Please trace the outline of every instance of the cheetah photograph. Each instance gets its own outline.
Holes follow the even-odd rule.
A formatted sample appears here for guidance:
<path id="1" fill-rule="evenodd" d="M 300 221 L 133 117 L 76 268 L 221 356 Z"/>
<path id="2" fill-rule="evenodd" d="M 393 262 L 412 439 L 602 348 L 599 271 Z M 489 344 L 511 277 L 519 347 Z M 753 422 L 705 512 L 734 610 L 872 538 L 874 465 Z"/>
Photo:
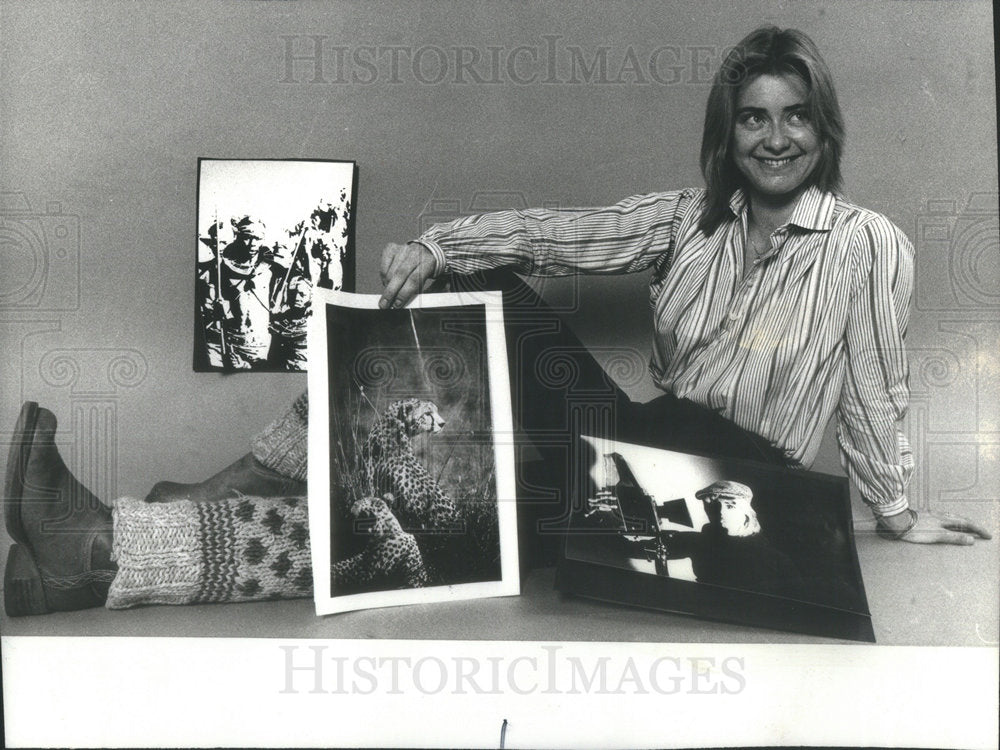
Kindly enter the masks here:
<path id="1" fill-rule="evenodd" d="M 322 291 L 314 299 L 315 313 L 310 334 L 310 506 L 314 570 L 329 570 L 329 577 L 315 576 L 317 612 L 321 614 L 362 608 L 518 593 L 516 528 L 510 400 L 499 296 L 491 294 L 424 294 L 405 310 L 378 310 L 377 297 Z"/>

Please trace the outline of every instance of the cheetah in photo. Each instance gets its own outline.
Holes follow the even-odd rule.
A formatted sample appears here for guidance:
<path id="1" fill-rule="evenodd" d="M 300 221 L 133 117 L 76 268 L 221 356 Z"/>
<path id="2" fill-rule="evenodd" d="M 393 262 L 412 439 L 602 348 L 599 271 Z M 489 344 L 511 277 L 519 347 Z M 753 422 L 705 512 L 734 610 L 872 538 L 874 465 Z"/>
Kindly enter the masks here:
<path id="1" fill-rule="evenodd" d="M 360 532 L 372 538 L 361 552 L 347 559 L 331 565 L 331 581 L 334 590 L 365 591 L 387 588 L 417 588 L 427 585 L 427 572 L 414 536 L 404 531 L 390 509 L 386 499 L 392 504 L 393 497 L 388 494 L 384 498 L 367 497 L 355 502 L 350 509 Z"/>
<path id="2" fill-rule="evenodd" d="M 419 434 L 440 432 L 445 423 L 433 402 L 414 398 L 393 401 L 373 425 L 363 450 L 362 460 L 367 476 L 369 490 L 375 495 L 391 494 L 395 499 L 394 509 L 409 530 L 442 531 L 456 527 L 457 517 L 455 505 L 415 456 L 411 444 L 411 438 Z"/>

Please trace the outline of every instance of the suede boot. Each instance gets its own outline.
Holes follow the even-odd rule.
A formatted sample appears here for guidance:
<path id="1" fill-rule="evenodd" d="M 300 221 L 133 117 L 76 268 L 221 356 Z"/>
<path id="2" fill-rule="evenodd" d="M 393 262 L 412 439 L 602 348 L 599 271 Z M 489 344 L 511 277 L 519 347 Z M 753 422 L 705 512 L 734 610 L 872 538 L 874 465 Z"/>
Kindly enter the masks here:
<path id="1" fill-rule="evenodd" d="M 306 495 L 306 483 L 273 471 L 257 460 L 253 454 L 249 453 L 226 468 L 203 482 L 188 484 L 165 481 L 157 483 L 146 497 L 145 502 L 171 502 L 185 499 L 194 502 L 209 502 L 237 497 L 241 494 L 263 497 L 296 496 Z"/>
<path id="2" fill-rule="evenodd" d="M 5 610 L 10 617 L 103 606 L 117 567 L 112 561 L 112 516 L 110 510 L 71 474 L 55 445 L 57 422 L 52 412 L 27 401 L 22 407 L 9 452 L 4 488 L 4 514 L 7 531 L 15 542 L 9 551 L 4 581 Z"/>

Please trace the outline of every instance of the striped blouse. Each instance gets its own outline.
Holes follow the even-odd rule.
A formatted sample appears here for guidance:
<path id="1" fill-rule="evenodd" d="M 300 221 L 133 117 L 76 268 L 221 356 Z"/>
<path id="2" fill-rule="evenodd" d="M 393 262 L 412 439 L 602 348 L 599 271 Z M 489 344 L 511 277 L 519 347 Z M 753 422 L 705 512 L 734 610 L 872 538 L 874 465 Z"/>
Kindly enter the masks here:
<path id="1" fill-rule="evenodd" d="M 913 281 L 913 248 L 903 233 L 884 217 L 813 187 L 802 194 L 789 221 L 772 235 L 769 249 L 744 273 L 748 202 L 741 190 L 729 202 L 734 217 L 706 237 L 697 227 L 706 206 L 704 189 L 692 189 L 635 196 L 609 207 L 592 209 L 501 211 L 432 226 L 419 240 L 435 255 L 438 274 L 447 270 L 464 273 L 506 266 L 533 275 L 616 274 L 652 269 L 650 297 L 655 329 L 650 371 L 659 388 L 708 407 L 741 426 L 762 435 L 783 451 L 790 465 L 811 466 L 829 420 L 835 413 L 842 465 L 876 515 L 892 515 L 907 508 L 905 489 L 913 468 L 909 447 L 898 426 L 909 404 L 908 369 L 903 342 Z"/>

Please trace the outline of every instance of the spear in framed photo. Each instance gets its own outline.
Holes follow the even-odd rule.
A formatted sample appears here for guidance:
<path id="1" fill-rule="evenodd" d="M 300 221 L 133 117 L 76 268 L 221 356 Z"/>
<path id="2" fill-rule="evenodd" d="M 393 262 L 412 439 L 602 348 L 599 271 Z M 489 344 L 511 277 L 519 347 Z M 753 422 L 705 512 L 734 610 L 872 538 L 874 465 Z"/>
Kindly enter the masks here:
<path id="1" fill-rule="evenodd" d="M 290 280 L 291 274 L 300 252 L 304 247 L 305 236 L 307 229 L 305 222 L 303 221 L 294 250 L 290 259 L 288 267 L 281 283 L 275 287 L 270 300 L 272 310 L 276 308 L 279 300 L 283 297 L 286 291 Z"/>
<path id="2" fill-rule="evenodd" d="M 214 248 L 216 271 L 215 275 L 216 297 L 214 313 L 218 325 L 220 338 L 220 348 L 223 365 L 226 361 L 227 355 L 227 347 L 224 320 L 224 309 L 221 280 L 222 258 L 219 243 L 219 236 L 220 224 L 218 220 L 218 211 L 216 207 L 213 220 Z"/>

